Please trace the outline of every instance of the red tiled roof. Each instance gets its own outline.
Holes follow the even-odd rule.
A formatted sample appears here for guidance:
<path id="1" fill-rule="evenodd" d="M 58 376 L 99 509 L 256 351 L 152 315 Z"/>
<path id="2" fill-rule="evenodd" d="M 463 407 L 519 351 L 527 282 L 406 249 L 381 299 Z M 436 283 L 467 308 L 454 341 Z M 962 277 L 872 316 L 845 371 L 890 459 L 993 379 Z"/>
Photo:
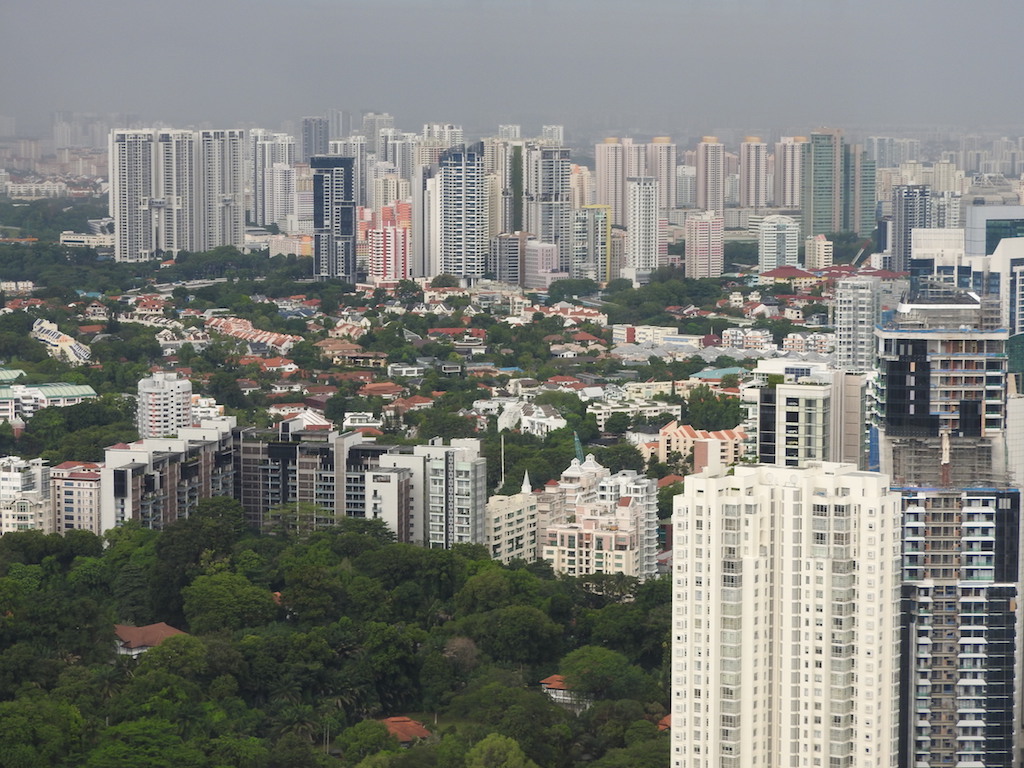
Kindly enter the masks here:
<path id="1" fill-rule="evenodd" d="M 125 647 L 130 649 L 154 647 L 159 645 L 170 636 L 187 634 L 163 622 L 139 627 L 115 624 L 115 634 Z"/>
<path id="2" fill-rule="evenodd" d="M 545 689 L 566 690 L 570 690 L 563 676 L 558 674 L 554 674 L 540 681 L 540 683 Z"/>
<path id="3" fill-rule="evenodd" d="M 396 738 L 400 743 L 407 743 L 422 739 L 427 739 L 432 735 L 422 724 L 407 717 L 401 716 L 384 718 L 381 722 L 387 727 L 390 734 Z"/>

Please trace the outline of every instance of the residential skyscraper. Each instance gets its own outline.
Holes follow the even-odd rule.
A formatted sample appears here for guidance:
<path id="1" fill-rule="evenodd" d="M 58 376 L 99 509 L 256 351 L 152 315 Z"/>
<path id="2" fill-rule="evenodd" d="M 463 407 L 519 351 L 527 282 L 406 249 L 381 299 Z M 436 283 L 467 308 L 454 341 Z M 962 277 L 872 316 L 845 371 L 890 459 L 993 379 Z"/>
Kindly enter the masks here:
<path id="1" fill-rule="evenodd" d="M 881 296 L 880 279 L 870 276 L 857 276 L 836 281 L 835 298 L 836 364 L 840 369 L 854 371 L 874 371 L 876 357 L 874 329 L 880 320 Z"/>
<path id="2" fill-rule="evenodd" d="M 354 196 L 354 158 L 330 155 L 312 157 L 310 163 L 313 173 L 314 278 L 321 280 L 337 278 L 351 282 L 356 282 L 355 227 L 356 206 Z"/>
<path id="3" fill-rule="evenodd" d="M 802 191 L 803 175 L 802 171 L 803 151 L 803 146 L 808 140 L 804 137 L 782 137 L 780 141 L 775 144 L 774 165 L 774 187 L 773 204 L 778 208 L 794 210 L 799 209 L 802 204 Z"/>
<path id="4" fill-rule="evenodd" d="M 844 145 L 843 164 L 843 216 L 842 225 L 844 230 L 853 232 L 863 238 L 869 237 L 876 228 L 876 167 L 874 161 L 870 160 L 860 144 Z"/>
<path id="5" fill-rule="evenodd" d="M 574 210 L 573 253 L 570 275 L 574 278 L 588 278 L 600 283 L 608 282 L 611 278 L 610 272 L 611 224 L 611 207 L 604 205 L 590 205 Z"/>
<path id="6" fill-rule="evenodd" d="M 930 228 L 931 221 L 930 188 L 925 185 L 895 185 L 892 191 L 892 212 L 893 220 L 891 254 L 891 270 L 898 272 L 909 271 L 912 253 L 912 230 L 916 228 Z"/>
<path id="7" fill-rule="evenodd" d="M 380 131 L 384 129 L 390 129 L 395 127 L 393 116 L 387 113 L 380 113 L 368 112 L 363 114 L 362 123 L 362 135 L 366 137 L 367 143 L 367 151 L 373 154 L 377 154 L 379 150 L 379 139 Z"/>
<path id="8" fill-rule="evenodd" d="M 541 242 L 554 244 L 559 250 L 559 270 L 569 272 L 572 256 L 571 162 L 568 148 L 552 145 L 533 145 L 526 148 L 524 160 L 524 197 L 523 201 L 524 219 L 524 229 L 537 237 Z"/>
<path id="9" fill-rule="evenodd" d="M 899 495 L 889 491 L 887 477 L 843 464 L 811 461 L 806 468 L 744 465 L 690 476 L 674 507 L 671 766 L 677 768 L 761 766 L 783 768 L 815 760 L 822 766 L 896 766 L 899 747 L 900 590 Z"/>
<path id="10" fill-rule="evenodd" d="M 767 207 L 769 198 L 768 153 L 767 144 L 758 137 L 749 136 L 740 144 L 739 167 L 739 207 L 761 209 Z"/>
<path id="11" fill-rule="evenodd" d="M 176 255 L 180 250 L 199 251 L 223 245 L 242 246 L 244 237 L 245 134 L 242 130 L 147 130 L 111 131 L 109 152 L 110 174 L 109 205 L 115 228 L 115 260 L 133 262 Z"/>
<path id="12" fill-rule="evenodd" d="M 815 236 L 809 236 L 805 238 L 805 267 L 808 271 L 823 270 L 832 266 L 834 245 L 825 235 L 820 234 Z"/>
<path id="13" fill-rule="evenodd" d="M 876 326 L 879 366 L 871 452 L 903 497 L 903 582 L 907 651 L 903 658 L 905 765 L 1014 765 L 1019 748 L 1019 669 L 1022 661 L 1020 631 L 1020 467 L 1009 461 L 1006 332 L 996 297 L 932 288 L 900 306 L 886 324 Z"/>
<path id="14" fill-rule="evenodd" d="M 181 379 L 175 372 L 157 372 L 138 382 L 138 394 L 136 420 L 140 438 L 149 438 L 175 436 L 181 428 L 190 426 L 192 422 L 192 383 L 187 379 Z"/>
<path id="15" fill-rule="evenodd" d="M 808 141 L 801 145 L 802 151 L 801 164 L 802 178 L 801 189 L 802 229 L 807 237 L 841 231 L 843 227 L 843 139 L 841 130 L 822 129 L 811 134 Z"/>
<path id="16" fill-rule="evenodd" d="M 634 177 L 627 180 L 627 221 L 626 244 L 626 268 L 632 271 L 632 276 L 635 282 L 658 268 L 661 236 L 659 208 L 659 189 L 657 180 L 652 177 Z"/>
<path id="17" fill-rule="evenodd" d="M 779 215 L 770 215 L 761 220 L 758 230 L 758 265 L 761 272 L 766 272 L 781 266 L 794 266 L 798 264 L 800 236 L 799 223 L 791 217 Z"/>
<path id="18" fill-rule="evenodd" d="M 382 280 L 401 280 L 410 278 L 408 229 L 396 226 L 370 228 L 367 233 L 368 249 L 368 272 L 370 277 Z"/>
<path id="19" fill-rule="evenodd" d="M 352 167 L 354 201 L 357 206 L 366 206 L 370 195 L 370 172 L 369 141 L 365 136 L 355 135 L 342 140 L 329 142 L 329 154 L 353 158 L 354 162 Z"/>
<path id="20" fill-rule="evenodd" d="M 438 239 L 440 272 L 474 280 L 484 276 L 489 249 L 487 187 L 483 166 L 483 146 L 479 143 L 468 148 L 460 147 L 447 150 L 440 159 L 438 174 L 439 235 Z"/>
<path id="21" fill-rule="evenodd" d="M 294 136 L 284 133 L 273 133 L 262 130 L 254 130 L 250 134 L 252 209 L 251 207 L 251 219 L 254 223 L 261 226 L 273 223 L 284 224 L 278 220 L 280 212 L 276 210 L 271 213 L 270 208 L 275 208 L 279 192 L 272 186 L 272 169 L 281 164 L 290 166 L 296 162 L 296 148 Z M 290 211 L 285 211 L 286 217 Z"/>
<path id="22" fill-rule="evenodd" d="M 704 136 L 697 146 L 696 161 L 696 205 L 698 209 L 715 212 L 720 215 L 725 211 L 725 155 L 724 146 L 715 136 Z"/>
<path id="23" fill-rule="evenodd" d="M 299 160 L 307 164 L 313 156 L 327 154 L 330 137 L 330 130 L 328 118 L 321 116 L 308 116 L 302 118 L 301 129 L 301 148 Z"/>
<path id="24" fill-rule="evenodd" d="M 624 146 L 620 138 L 606 138 L 604 142 L 595 146 L 595 199 L 597 204 L 609 206 L 612 212 L 612 224 L 616 226 L 626 226 L 625 186 L 625 167 L 626 163 Z"/>
<path id="25" fill-rule="evenodd" d="M 654 178 L 658 183 L 658 206 L 661 217 L 667 216 L 667 211 L 676 207 L 677 189 L 677 147 L 670 137 L 654 137 L 651 142 L 646 145 L 646 175 Z"/>
<path id="26" fill-rule="evenodd" d="M 685 273 L 687 278 L 715 278 L 721 276 L 723 270 L 724 252 L 724 220 L 722 216 L 710 211 L 692 213 L 687 216 L 685 226 Z"/>

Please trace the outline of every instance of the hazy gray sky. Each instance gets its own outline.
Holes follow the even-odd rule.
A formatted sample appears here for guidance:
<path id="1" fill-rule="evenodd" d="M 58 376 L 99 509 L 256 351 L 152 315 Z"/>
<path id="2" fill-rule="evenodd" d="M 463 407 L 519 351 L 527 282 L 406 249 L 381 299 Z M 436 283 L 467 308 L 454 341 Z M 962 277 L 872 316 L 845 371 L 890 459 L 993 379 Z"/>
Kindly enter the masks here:
<path id="1" fill-rule="evenodd" d="M 413 129 L 426 120 L 464 123 L 468 128 L 521 121 L 529 130 L 544 122 L 563 122 L 570 131 L 583 123 L 621 130 L 752 130 L 819 125 L 1012 127 L 1024 118 L 1019 39 L 1024 13 L 1020 0 L 415 0 L 0 0 L 0 114 L 16 116 L 24 127 L 45 127 L 53 110 L 131 112 L 173 124 L 266 125 L 334 109 L 391 111 L 400 126 Z"/>

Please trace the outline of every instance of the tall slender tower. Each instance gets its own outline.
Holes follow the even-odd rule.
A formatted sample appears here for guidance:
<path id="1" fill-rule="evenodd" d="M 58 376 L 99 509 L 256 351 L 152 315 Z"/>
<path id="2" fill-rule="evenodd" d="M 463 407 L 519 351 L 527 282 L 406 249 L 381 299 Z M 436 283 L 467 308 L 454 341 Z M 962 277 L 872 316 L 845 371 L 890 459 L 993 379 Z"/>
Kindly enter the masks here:
<path id="1" fill-rule="evenodd" d="M 312 157 L 310 164 L 313 171 L 314 193 L 313 221 L 314 227 L 314 277 L 319 280 L 337 278 L 351 282 L 356 282 L 355 227 L 356 204 L 354 198 L 354 158 L 328 155 Z"/>
<path id="2" fill-rule="evenodd" d="M 804 137 L 783 137 L 780 141 L 775 144 L 774 167 L 774 187 L 773 204 L 778 208 L 794 210 L 799 209 L 802 204 L 802 172 L 803 146 L 808 140 Z"/>
<path id="3" fill-rule="evenodd" d="M 899 495 L 889 491 L 887 477 L 846 464 L 810 462 L 804 467 L 738 465 L 728 473 L 708 470 L 689 477 L 674 506 L 671 768 L 741 767 L 784 768 L 795 765 L 896 767 L 898 753 L 900 614 Z"/>
<path id="4" fill-rule="evenodd" d="M 724 252 L 724 220 L 722 216 L 711 211 L 691 213 L 687 216 L 685 226 L 685 273 L 687 278 L 715 278 L 721 276 L 723 270 Z"/>
<path id="5" fill-rule="evenodd" d="M 619 138 L 606 138 L 604 142 L 595 146 L 595 199 L 597 204 L 610 206 L 612 213 L 612 225 L 619 226 L 626 226 L 625 197 L 625 147 Z"/>
<path id="6" fill-rule="evenodd" d="M 311 157 L 315 155 L 322 155 L 328 153 L 328 143 L 330 139 L 329 121 L 327 117 L 319 116 L 302 117 L 301 130 L 301 147 L 300 160 L 305 163 L 309 162 Z"/>
<path id="7" fill-rule="evenodd" d="M 762 273 L 785 265 L 797 266 L 800 240 L 799 223 L 791 217 L 778 215 L 764 217 L 759 226 L 758 233 L 758 264 Z"/>
<path id="8" fill-rule="evenodd" d="M 822 129 L 811 134 L 808 141 L 802 144 L 801 170 L 803 179 L 801 184 L 803 224 L 802 228 L 806 236 L 842 231 L 843 225 L 843 139 L 841 130 Z"/>
<path id="9" fill-rule="evenodd" d="M 633 177 L 627 180 L 627 222 L 626 245 L 626 267 L 632 271 L 635 280 L 644 275 L 648 275 L 658 267 L 660 235 L 658 200 L 659 196 L 658 181 L 652 177 Z"/>
<path id="10" fill-rule="evenodd" d="M 697 208 L 722 214 L 725 207 L 725 155 L 724 146 L 713 136 L 705 136 L 697 146 L 696 164 Z"/>
<path id="11" fill-rule="evenodd" d="M 912 230 L 916 228 L 929 228 L 931 224 L 931 211 L 930 188 L 926 185 L 895 185 L 892 191 L 892 213 L 893 217 L 891 270 L 899 272 L 908 271 L 912 253 Z"/>
<path id="12" fill-rule="evenodd" d="M 438 177 L 440 272 L 474 280 L 485 274 L 489 250 L 487 187 L 483 164 L 483 145 L 478 143 L 468 148 L 459 147 L 448 150 L 440 158 Z"/>
<path id="13" fill-rule="evenodd" d="M 659 210 L 663 216 L 667 215 L 667 211 L 676 207 L 677 185 L 677 147 L 669 137 L 655 137 L 646 146 L 646 175 L 653 177 L 658 183 L 659 196 L 658 203 Z"/>
<path id="14" fill-rule="evenodd" d="M 761 209 L 767 207 L 769 194 L 768 183 L 768 157 L 767 144 L 756 137 L 747 137 L 740 145 L 739 166 L 739 205 L 743 208 Z"/>
<path id="15" fill-rule="evenodd" d="M 294 137 L 284 133 L 272 133 L 261 129 L 250 132 L 251 181 L 252 199 L 251 218 L 254 223 L 261 226 L 277 222 L 276 213 L 273 217 L 269 211 L 277 194 L 276 190 L 271 187 L 271 171 L 278 163 L 290 166 L 296 162 L 296 146 Z"/>
<path id="16" fill-rule="evenodd" d="M 568 148 L 552 145 L 533 145 L 526 148 L 524 176 L 524 228 L 544 243 L 554 244 L 558 249 L 560 270 L 568 273 L 572 259 L 571 163 Z"/>

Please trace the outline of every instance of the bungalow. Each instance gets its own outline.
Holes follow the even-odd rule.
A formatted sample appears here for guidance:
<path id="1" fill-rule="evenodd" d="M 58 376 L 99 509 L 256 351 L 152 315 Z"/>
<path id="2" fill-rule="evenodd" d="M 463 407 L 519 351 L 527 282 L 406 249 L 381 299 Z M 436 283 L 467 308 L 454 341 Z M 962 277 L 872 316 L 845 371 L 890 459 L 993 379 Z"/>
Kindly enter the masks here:
<path id="1" fill-rule="evenodd" d="M 114 627 L 117 640 L 117 654 L 136 658 L 151 648 L 158 646 L 169 637 L 188 634 L 163 622 L 138 627 L 116 624 Z"/>
<path id="2" fill-rule="evenodd" d="M 592 703 L 590 697 L 573 692 L 563 676 L 558 674 L 554 674 L 540 681 L 543 692 L 555 703 L 578 714 L 589 707 Z"/>
<path id="3" fill-rule="evenodd" d="M 381 720 L 387 729 L 389 734 L 397 740 L 402 747 L 409 747 L 419 741 L 429 739 L 432 735 L 421 723 L 404 716 L 395 716 Z"/>

